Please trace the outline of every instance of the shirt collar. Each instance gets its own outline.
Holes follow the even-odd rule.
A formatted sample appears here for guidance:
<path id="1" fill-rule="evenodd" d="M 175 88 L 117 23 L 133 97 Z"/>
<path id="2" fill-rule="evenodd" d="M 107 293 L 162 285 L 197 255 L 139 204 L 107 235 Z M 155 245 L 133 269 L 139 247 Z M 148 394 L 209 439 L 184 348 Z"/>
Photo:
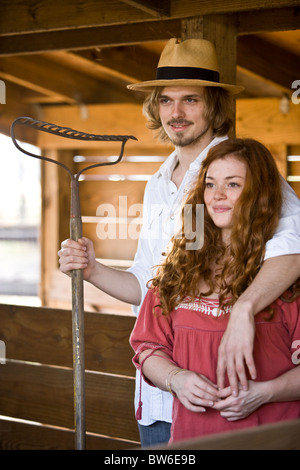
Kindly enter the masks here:
<path id="1" fill-rule="evenodd" d="M 215 137 L 202 152 L 198 155 L 196 159 L 190 164 L 189 171 L 199 171 L 202 162 L 206 156 L 210 148 L 227 139 L 227 136 L 223 136 L 221 137 Z M 164 177 L 170 179 L 173 171 L 178 161 L 178 156 L 177 158 L 176 150 L 174 150 L 162 165 L 159 169 L 159 173 Z"/>

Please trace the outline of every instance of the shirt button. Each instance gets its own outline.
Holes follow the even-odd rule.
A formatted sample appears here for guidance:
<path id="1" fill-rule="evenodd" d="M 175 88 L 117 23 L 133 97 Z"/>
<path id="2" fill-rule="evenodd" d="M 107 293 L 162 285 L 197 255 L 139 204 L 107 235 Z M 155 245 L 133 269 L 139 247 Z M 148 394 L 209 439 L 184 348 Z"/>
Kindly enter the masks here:
<path id="1" fill-rule="evenodd" d="M 174 214 L 171 214 L 170 219 L 173 220 L 174 220 Z"/>

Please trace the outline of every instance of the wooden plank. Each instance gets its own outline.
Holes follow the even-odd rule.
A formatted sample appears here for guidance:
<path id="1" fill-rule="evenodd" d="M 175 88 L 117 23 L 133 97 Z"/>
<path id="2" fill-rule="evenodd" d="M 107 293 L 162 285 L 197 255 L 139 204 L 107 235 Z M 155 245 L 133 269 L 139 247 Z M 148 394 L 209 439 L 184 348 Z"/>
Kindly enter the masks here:
<path id="1" fill-rule="evenodd" d="M 129 343 L 129 337 L 135 324 L 135 317 L 124 315 L 113 315 L 93 313 L 87 313 L 85 323 L 86 351 L 86 369 L 111 373 L 120 374 L 132 377 L 135 376 L 135 369 L 132 363 L 133 351 Z"/>
<path id="2" fill-rule="evenodd" d="M 87 27 L 96 26 L 100 24 L 117 24 L 145 20 L 150 16 L 146 13 L 129 6 L 120 1 L 110 0 L 108 9 L 106 0 L 100 0 L 82 3 L 82 0 L 65 0 L 63 3 L 59 0 L 47 0 L 37 5 L 33 0 L 25 2 L 2 0 L 0 11 L 1 23 L 0 34 L 30 33 L 34 32 L 53 31 L 64 29 L 71 30 L 77 28 L 79 24 L 83 27 Z"/>
<path id="3" fill-rule="evenodd" d="M 208 436 L 201 438 L 175 443 L 168 446 L 159 446 L 151 448 L 153 449 L 166 449 L 170 451 L 179 450 L 300 450 L 300 419 L 295 420 L 284 421 L 277 423 L 255 427 L 235 432 L 229 432 Z"/>
<path id="4" fill-rule="evenodd" d="M 67 0 L 62 3 L 58 0 L 48 0 L 38 4 L 32 0 L 25 2 L 12 2 L 8 0 L 2 0 L 0 11 L 1 23 L 0 34 L 4 35 L 62 30 L 72 30 L 77 28 L 80 20 L 80 27 L 91 27 L 106 24 L 122 24 L 138 22 L 142 22 L 151 18 L 149 14 L 120 1 L 110 0 L 108 9 L 106 0 L 97 0 L 97 2 L 87 2 L 83 3 L 79 0 Z M 265 3 L 258 0 L 232 0 L 228 2 L 217 0 L 210 2 L 203 0 L 171 0 L 170 7 L 170 17 L 175 18 L 184 18 L 202 15 L 262 10 L 266 7 Z M 298 0 L 272 0 L 272 9 L 296 6 L 300 5 Z"/>
<path id="5" fill-rule="evenodd" d="M 214 0 L 214 2 L 208 2 L 205 0 L 188 0 L 184 1 L 180 0 L 171 0 L 171 17 L 190 17 L 198 15 L 202 15 L 219 14 L 241 12 L 252 10 L 257 11 L 264 10 L 266 6 L 266 2 L 259 0 L 233 0 L 226 2 L 219 0 Z M 272 9 L 280 8 L 292 6 L 298 6 L 299 2 L 296 0 L 292 1 L 286 0 L 278 0 L 274 1 L 272 0 Z"/>
<path id="6" fill-rule="evenodd" d="M 6 344 L 6 358 L 65 367 L 72 367 L 72 338 L 71 311 L 33 307 L 0 305 L 0 339 Z M 124 315 L 112 315 L 87 312 L 85 318 L 86 369 L 131 376 L 135 376 L 135 370 L 132 361 L 133 352 L 129 343 L 129 339 L 136 317 Z"/>
<path id="7" fill-rule="evenodd" d="M 114 298 L 101 291 L 91 284 L 87 282 L 84 282 L 84 308 L 85 312 L 102 313 L 106 314 L 134 316 L 131 305 Z M 72 304 L 71 285 L 69 277 L 61 273 L 59 269 L 55 269 L 52 274 L 52 281 L 49 296 L 49 307 L 57 309 L 72 309 Z M 100 259 L 99 261 L 106 265 L 120 269 L 126 269 L 131 266 L 131 262 L 127 260 Z"/>
<path id="8" fill-rule="evenodd" d="M 299 145 L 300 141 L 300 106 L 296 105 L 291 102 L 288 113 L 284 114 L 280 112 L 280 99 L 274 98 L 258 98 L 256 99 L 238 99 L 236 102 L 237 109 L 236 132 L 239 137 L 247 137 L 257 139 L 266 145 L 270 144 L 274 145 L 278 144 L 295 145 Z"/>
<path id="9" fill-rule="evenodd" d="M 48 56 L 31 54 L 31 56 L 3 57 L 0 66 L 0 76 L 6 80 L 8 80 L 35 91 L 50 96 L 59 97 L 63 102 L 71 104 L 82 103 L 89 103 L 94 102 L 96 95 L 98 102 L 128 101 L 129 99 L 133 99 L 133 94 L 124 86 L 116 86 L 116 84 L 103 79 L 98 76 L 97 79 L 79 70 L 76 70 L 76 80 L 74 77 L 74 70 L 62 63 L 57 63 Z M 64 75 L 64 80 L 60 79 Z M 80 95 L 78 94 L 80 89 Z"/>
<path id="10" fill-rule="evenodd" d="M 136 35 L 136 41 L 133 40 L 137 27 L 132 25 L 121 26 L 118 30 L 118 34 L 124 29 L 128 28 L 127 40 L 131 45 L 122 44 L 120 45 L 125 47 L 100 46 L 95 49 L 86 49 L 65 54 L 79 65 L 79 60 L 86 62 L 85 65 L 90 70 L 91 64 L 95 64 L 94 71 L 105 73 L 112 77 L 122 77 L 125 82 L 130 83 L 134 81 L 141 81 L 155 78 L 155 73 L 159 58 L 160 49 L 162 48 L 161 41 L 180 36 L 180 20 L 176 20 L 178 26 L 176 31 L 173 31 L 168 22 L 164 22 L 160 25 L 162 30 L 160 42 L 158 42 L 158 47 L 154 49 L 143 46 L 143 40 L 147 35 L 147 30 L 150 35 L 153 28 L 153 23 L 138 25 L 140 33 Z M 121 37 L 114 34 L 111 39 L 117 40 L 121 41 Z M 105 35 L 106 27 L 101 27 L 101 37 Z M 139 96 L 134 94 L 131 98 Z M 159 33 L 155 27 L 155 33 Z M 105 36 L 107 41 L 109 36 Z M 140 95 L 138 99 L 143 99 Z"/>
<path id="11" fill-rule="evenodd" d="M 146 42 L 167 40 L 172 37 L 180 37 L 180 19 L 170 19 L 172 20 L 156 21 L 154 26 L 152 20 L 133 24 L 103 25 L 90 28 L 83 27 L 72 30 L 62 30 L 43 32 L 36 32 L 32 34 L 17 34 L 6 36 L 1 36 L 0 49 L 0 56 L 8 56 L 48 52 L 53 51 L 77 51 L 84 50 L 88 48 L 107 48 L 125 46 Z M 133 74 L 129 67 L 126 72 L 127 76 Z"/>
<path id="12" fill-rule="evenodd" d="M 139 227 L 135 225 L 129 226 L 122 224 L 113 223 L 110 228 L 101 224 L 101 226 L 95 223 L 83 223 L 83 235 L 92 240 L 94 244 L 95 253 L 97 258 L 123 260 L 133 260 L 137 248 L 139 232 L 138 233 Z M 116 238 L 114 238 L 115 230 L 116 232 Z M 128 237 L 125 240 L 124 237 Z"/>
<path id="13" fill-rule="evenodd" d="M 238 34 L 251 34 L 269 31 L 286 31 L 299 29 L 299 6 L 294 7 L 275 8 L 258 11 L 253 11 L 238 13 Z"/>
<path id="14" fill-rule="evenodd" d="M 277 167 L 280 173 L 283 177 L 285 180 L 287 177 L 287 146 L 284 144 L 278 144 L 273 146 L 269 143 L 268 148 L 272 154 L 276 162 Z"/>
<path id="15" fill-rule="evenodd" d="M 123 2 L 127 4 L 135 7 L 152 15 L 156 17 L 167 16 L 169 15 L 170 11 L 170 1 L 172 0 L 164 0 L 166 1 L 162 2 L 159 0 L 123 0 Z"/>
<path id="16" fill-rule="evenodd" d="M 144 158 L 147 162 L 148 157 L 153 160 L 157 158 L 162 164 L 164 160 L 174 149 L 171 143 L 169 144 L 160 145 L 160 144 L 153 140 L 152 152 L 149 156 L 149 147 L 143 147 L 143 142 L 139 141 L 132 142 L 135 146 L 126 147 L 125 153 L 122 158 L 122 162 L 129 160 L 131 157 L 135 157 L 140 158 L 140 163 L 142 163 Z M 100 146 L 93 148 L 88 149 L 82 148 L 78 149 L 75 153 L 76 157 L 84 156 L 89 158 L 98 157 L 118 156 L 120 148 L 119 144 L 109 143 L 109 149 L 104 147 L 100 142 Z M 131 143 L 131 141 L 128 141 L 127 144 Z"/>
<path id="17" fill-rule="evenodd" d="M 71 369 L 59 368 L 20 362 L 8 362 L 0 369 L 0 415 L 8 416 L 40 423 L 69 428 L 74 428 L 73 388 L 73 374 Z M 138 432 L 134 409 L 134 395 L 135 379 L 114 375 L 86 372 L 86 431 L 109 436 L 138 441 Z"/>
<path id="18" fill-rule="evenodd" d="M 120 205 L 124 205 L 124 209 L 126 210 L 135 203 L 142 203 L 146 182 L 147 181 L 81 181 L 80 184 L 81 210 L 82 216 L 90 216 L 103 215 L 102 210 L 104 203 L 112 212 L 116 211 L 117 217 L 121 209 Z"/>
<path id="19" fill-rule="evenodd" d="M 40 425 L 35 423 L 17 422 L 4 419 L 0 419 L 0 450 L 74 450 L 75 446 L 75 432 L 70 429 L 64 429 L 52 426 Z M 139 446 L 139 442 L 120 439 L 116 439 L 96 434 L 86 433 L 86 450 L 123 450 L 135 448 Z"/>
<path id="20" fill-rule="evenodd" d="M 152 41 L 163 41 L 173 37 L 180 37 L 181 29 L 180 18 L 156 21 L 153 25 L 153 20 L 135 23 L 112 25 L 105 25 L 69 30 L 62 30 L 42 32 L 37 32 L 30 34 L 18 34 L 6 36 L 2 36 L 0 44 L 0 55 L 4 57 L 13 55 L 39 53 L 53 51 L 78 51 L 93 47 L 109 48 L 121 46 L 127 46 Z M 287 7 L 285 8 L 244 12 L 238 12 L 238 34 L 248 34 L 267 31 L 283 31 L 299 29 L 298 7 Z M 131 73 L 131 66 L 127 68 L 126 74 Z M 144 74 L 145 66 L 139 73 Z"/>
<path id="21" fill-rule="evenodd" d="M 1 61 L 0 74 L 2 78 L 35 91 L 42 94 L 59 96 L 61 100 L 74 104 L 74 97 L 70 96 L 70 88 L 61 80 L 60 71 L 53 65 L 53 70 L 54 74 L 51 80 L 51 78 L 45 63 L 42 58 L 36 56 L 28 58 L 22 57 L 8 58 L 4 58 Z"/>
<path id="22" fill-rule="evenodd" d="M 270 43 L 268 41 L 256 36 L 241 36 L 237 44 L 237 62 L 239 66 L 249 70 L 266 80 L 275 83 L 284 90 L 291 93 L 291 86 L 296 77 L 300 77 L 299 55 L 293 53 L 283 48 Z M 252 54 L 254 50 L 256 54 Z"/>
<path id="23" fill-rule="evenodd" d="M 133 104 L 114 103 L 107 105 L 88 105 L 86 108 L 88 119 L 82 119 L 81 111 L 78 106 L 62 106 L 58 108 L 56 106 L 44 108 L 44 120 L 48 122 L 63 126 L 71 127 L 76 130 L 93 134 L 98 134 L 109 135 L 113 134 L 128 135 L 134 135 L 140 141 L 144 148 L 153 146 L 153 137 L 151 132 L 146 129 L 146 122 L 142 115 L 142 105 L 138 104 Z M 38 146 L 42 148 L 54 147 L 61 148 L 74 148 L 74 141 L 71 139 L 64 139 L 42 132 L 39 133 Z M 83 149 L 104 147 L 108 155 L 110 155 L 111 146 L 115 152 L 115 144 L 108 142 L 88 142 L 76 140 L 76 150 Z M 125 148 L 125 155 L 130 154 L 129 149 L 134 152 L 138 151 L 138 141 L 127 141 Z"/>
<path id="24" fill-rule="evenodd" d="M 84 175 L 123 175 L 129 176 L 134 175 L 151 175 L 155 173 L 159 168 L 163 162 L 162 161 L 156 162 L 143 162 L 141 156 L 141 161 L 137 162 L 138 163 L 132 162 L 122 161 L 115 165 L 98 167 L 91 169 L 84 173 Z M 91 158 L 89 162 L 77 163 L 76 166 L 76 172 L 77 172 L 85 168 L 89 165 L 96 164 L 98 163 L 96 159 Z"/>

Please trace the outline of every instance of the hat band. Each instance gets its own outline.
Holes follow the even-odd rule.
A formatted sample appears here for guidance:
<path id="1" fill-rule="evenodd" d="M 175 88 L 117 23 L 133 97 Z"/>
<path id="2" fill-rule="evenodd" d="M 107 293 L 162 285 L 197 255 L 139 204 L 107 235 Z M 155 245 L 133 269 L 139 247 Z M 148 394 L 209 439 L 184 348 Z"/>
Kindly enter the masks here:
<path id="1" fill-rule="evenodd" d="M 219 72 L 213 70 L 193 67 L 170 67 L 160 67 L 157 69 L 156 78 L 158 80 L 164 80 L 187 79 L 193 79 L 204 80 L 214 82 L 219 82 Z"/>

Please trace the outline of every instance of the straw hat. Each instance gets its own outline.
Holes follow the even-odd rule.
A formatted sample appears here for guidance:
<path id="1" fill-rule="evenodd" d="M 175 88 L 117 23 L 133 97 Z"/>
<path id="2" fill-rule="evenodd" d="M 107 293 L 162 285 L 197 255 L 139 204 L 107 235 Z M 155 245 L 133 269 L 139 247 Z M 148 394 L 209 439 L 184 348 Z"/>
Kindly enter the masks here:
<path id="1" fill-rule="evenodd" d="M 234 94 L 239 93 L 245 89 L 241 86 L 225 84 L 219 82 L 219 67 L 215 47 L 210 41 L 201 39 L 190 39 L 180 42 L 175 38 L 171 38 L 168 42 L 162 52 L 157 68 L 156 79 L 148 81 L 127 85 L 129 89 L 145 92 L 152 91 L 155 86 L 205 86 L 220 87 L 226 89 L 229 93 Z"/>

